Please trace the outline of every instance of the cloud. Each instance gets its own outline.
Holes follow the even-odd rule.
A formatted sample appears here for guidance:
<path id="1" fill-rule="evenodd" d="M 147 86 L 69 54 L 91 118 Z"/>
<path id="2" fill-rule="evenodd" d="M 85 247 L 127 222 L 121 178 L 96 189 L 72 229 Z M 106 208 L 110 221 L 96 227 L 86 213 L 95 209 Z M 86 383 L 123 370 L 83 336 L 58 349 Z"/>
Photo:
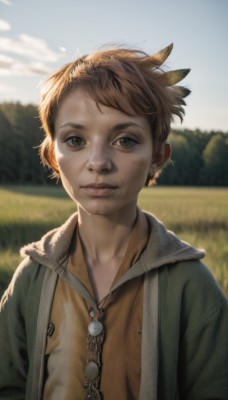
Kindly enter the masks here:
<path id="1" fill-rule="evenodd" d="M 14 60 L 10 57 L 0 54 L 0 68 L 7 68 L 11 67 L 11 66 L 14 62 Z"/>
<path id="2" fill-rule="evenodd" d="M 45 75 L 50 73 L 51 71 L 50 67 L 41 62 L 32 62 L 26 63 L 22 62 L 17 59 L 3 55 L 0 54 L 0 76 L 20 76 Z"/>
<path id="3" fill-rule="evenodd" d="M 56 62 L 63 56 L 59 53 L 55 52 L 48 48 L 48 46 L 44 40 L 24 34 L 18 35 L 18 39 L 7 38 L 3 37 L 0 38 L 0 51 L 2 52 L 13 53 L 22 56 L 28 57 L 33 60 L 48 62 Z"/>
<path id="4" fill-rule="evenodd" d="M 9 31 L 11 28 L 10 24 L 6 21 L 1 19 L 0 20 L 0 31 Z"/>
<path id="5" fill-rule="evenodd" d="M 11 5 L 11 1 L 9 0 L 0 0 L 0 3 L 2 3 L 6 5 Z"/>
<path id="6" fill-rule="evenodd" d="M 40 62 L 33 62 L 29 64 L 28 63 L 27 67 L 31 74 L 45 75 L 50 73 L 51 72 L 51 68 L 46 66 L 44 63 Z"/>
<path id="7" fill-rule="evenodd" d="M 4 37 L 0 37 L 0 76 L 5 76 L 46 75 L 52 72 L 50 65 L 52 63 L 56 63 L 65 57 L 65 52 L 63 55 L 63 49 L 60 49 L 56 52 L 50 49 L 45 41 L 39 38 L 24 34 L 20 34 L 17 38 Z"/>

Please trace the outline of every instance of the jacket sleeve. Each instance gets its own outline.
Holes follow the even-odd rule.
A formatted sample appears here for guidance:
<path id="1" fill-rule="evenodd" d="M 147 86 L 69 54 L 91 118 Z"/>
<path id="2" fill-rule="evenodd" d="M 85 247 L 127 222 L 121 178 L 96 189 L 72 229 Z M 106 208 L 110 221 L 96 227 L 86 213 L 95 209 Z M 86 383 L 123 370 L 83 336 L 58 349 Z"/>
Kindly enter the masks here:
<path id="1" fill-rule="evenodd" d="M 31 290 L 29 287 L 30 279 L 26 261 L 21 264 L 16 271 L 8 288 L 3 295 L 0 305 L 0 400 L 24 400 L 25 397 L 29 358 L 28 349 L 28 342 L 26 326 L 26 314 L 31 312 L 31 306 L 29 300 L 29 293 Z"/>
<path id="2" fill-rule="evenodd" d="M 180 349 L 179 356 L 179 379 L 180 398 L 186 400 L 228 400 L 228 305 L 225 297 L 208 271 L 202 266 L 197 272 L 193 281 L 187 286 L 184 295 L 184 308 L 182 311 L 183 320 L 185 321 L 183 338 Z"/>

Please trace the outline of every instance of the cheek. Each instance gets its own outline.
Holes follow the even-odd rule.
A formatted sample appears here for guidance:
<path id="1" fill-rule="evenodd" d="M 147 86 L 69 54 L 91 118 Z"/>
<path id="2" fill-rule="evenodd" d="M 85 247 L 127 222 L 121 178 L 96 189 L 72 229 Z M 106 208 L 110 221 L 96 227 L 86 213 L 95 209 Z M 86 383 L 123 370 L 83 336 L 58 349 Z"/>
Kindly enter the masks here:
<path id="1" fill-rule="evenodd" d="M 130 167 L 131 175 L 132 175 L 132 179 L 135 179 L 135 181 L 142 179 L 144 181 L 145 178 L 147 178 L 151 163 L 150 157 L 148 156 L 149 157 L 144 156 L 144 157 L 137 158 L 132 160 Z"/>
<path id="2" fill-rule="evenodd" d="M 64 170 L 69 164 L 69 160 L 64 157 L 64 156 L 60 154 L 56 154 L 56 160 L 58 164 L 60 170 Z"/>
<path id="3" fill-rule="evenodd" d="M 62 185 L 66 192 L 72 199 L 74 201 L 75 201 L 73 185 L 74 180 L 75 177 L 73 173 L 74 169 L 72 163 L 72 157 L 67 157 L 59 151 L 55 152 L 56 161 L 58 165 L 59 173 Z"/>
<path id="4" fill-rule="evenodd" d="M 54 150 L 55 154 L 55 158 L 59 169 L 60 175 L 64 175 L 69 174 L 70 170 L 72 169 L 73 159 L 73 158 L 72 154 L 66 154 L 62 151 L 61 147 L 58 146 L 58 144 L 55 144 Z"/>

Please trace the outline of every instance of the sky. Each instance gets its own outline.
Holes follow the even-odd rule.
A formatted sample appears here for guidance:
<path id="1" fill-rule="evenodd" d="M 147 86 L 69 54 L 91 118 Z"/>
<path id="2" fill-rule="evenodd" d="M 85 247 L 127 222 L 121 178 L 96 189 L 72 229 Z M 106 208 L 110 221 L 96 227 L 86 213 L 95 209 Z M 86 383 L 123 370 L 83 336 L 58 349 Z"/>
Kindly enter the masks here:
<path id="1" fill-rule="evenodd" d="M 175 121 L 174 128 L 200 129 L 204 131 L 217 130 L 228 131 L 228 25 L 227 21 L 228 11 L 228 0 L 105 0 L 0 0 L 0 102 L 9 101 L 19 101 L 24 104 L 30 103 L 39 104 L 39 94 L 42 83 L 49 75 L 61 66 L 84 54 L 94 51 L 107 44 L 123 44 L 129 47 L 138 48 L 152 54 L 174 42 L 174 48 L 166 63 L 166 69 L 191 68 L 191 72 L 183 82 L 192 92 L 187 99 L 186 115 L 183 123 Z"/>

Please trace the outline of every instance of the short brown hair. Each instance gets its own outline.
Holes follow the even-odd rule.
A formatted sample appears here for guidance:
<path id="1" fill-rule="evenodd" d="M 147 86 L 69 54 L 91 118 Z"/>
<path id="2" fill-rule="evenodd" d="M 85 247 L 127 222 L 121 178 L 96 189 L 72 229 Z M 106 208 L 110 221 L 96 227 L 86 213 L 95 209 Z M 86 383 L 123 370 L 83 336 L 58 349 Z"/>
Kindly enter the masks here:
<path id="1" fill-rule="evenodd" d="M 49 77 L 42 88 L 39 110 L 41 122 L 46 135 L 40 147 L 40 153 L 43 164 L 53 169 L 53 176 L 58 176 L 59 172 L 54 155 L 54 126 L 56 115 L 64 97 L 77 87 L 86 91 L 96 103 L 115 108 L 129 114 L 123 107 L 121 100 L 123 96 L 136 114 L 146 116 L 149 120 L 155 152 L 167 138 L 170 130 L 170 124 L 175 114 L 182 120 L 184 113 L 183 104 L 185 104 L 183 98 L 189 94 L 189 90 L 179 86 L 172 86 L 188 74 L 189 70 L 179 70 L 166 72 L 162 71 L 161 66 L 172 50 L 172 44 L 154 55 L 149 55 L 142 51 L 120 47 L 97 51 L 79 58 L 63 67 Z"/>

